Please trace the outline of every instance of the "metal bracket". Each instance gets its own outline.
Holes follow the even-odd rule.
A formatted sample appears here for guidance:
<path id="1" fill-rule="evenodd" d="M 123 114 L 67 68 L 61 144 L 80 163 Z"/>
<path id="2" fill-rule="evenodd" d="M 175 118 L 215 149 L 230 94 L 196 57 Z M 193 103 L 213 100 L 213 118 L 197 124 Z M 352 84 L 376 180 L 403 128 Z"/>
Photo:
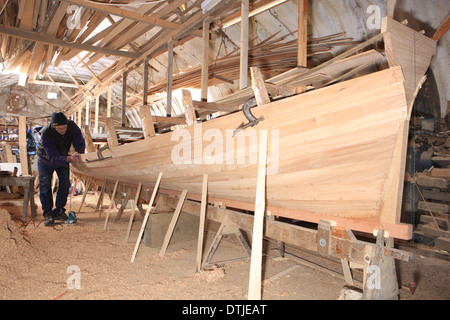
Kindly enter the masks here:
<path id="1" fill-rule="evenodd" d="M 248 120 L 249 121 L 247 124 L 241 123 L 241 124 L 238 128 L 234 130 L 232 138 L 233 136 L 233 139 L 235 135 L 249 127 L 253 127 L 259 123 L 259 122 L 264 120 L 264 117 L 262 116 L 258 119 L 254 117 L 250 110 L 250 105 L 248 102 L 243 105 L 242 110 L 245 116 Z"/>
<path id="2" fill-rule="evenodd" d="M 106 145 L 102 147 L 97 151 L 97 155 L 98 159 L 92 160 L 85 159 L 87 160 L 85 161 L 89 163 L 92 162 L 99 161 L 112 158 L 112 156 L 106 157 L 103 156 L 102 153 L 104 151 L 110 148 L 108 147 L 110 146 Z"/>

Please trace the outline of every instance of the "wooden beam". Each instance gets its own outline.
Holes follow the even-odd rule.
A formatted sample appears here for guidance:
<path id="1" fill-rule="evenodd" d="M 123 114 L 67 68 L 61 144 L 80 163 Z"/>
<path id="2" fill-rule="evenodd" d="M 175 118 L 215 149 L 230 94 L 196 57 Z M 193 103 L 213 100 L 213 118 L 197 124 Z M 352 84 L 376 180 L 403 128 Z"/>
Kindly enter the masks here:
<path id="1" fill-rule="evenodd" d="M 209 38 L 210 34 L 209 30 L 210 26 L 210 19 L 205 19 L 203 22 L 203 37 L 202 58 L 201 81 L 201 101 L 208 101 L 208 87 L 209 67 L 208 69 L 209 63 L 209 56 L 210 42 Z"/>
<path id="2" fill-rule="evenodd" d="M 249 20 L 249 0 L 241 0 L 241 28 L 240 51 L 240 89 L 245 89 L 248 85 L 248 50 L 249 42 L 248 44 Z"/>
<path id="3" fill-rule="evenodd" d="M 252 67 L 251 69 L 250 67 L 252 82 L 252 86 L 255 96 L 256 101 L 258 106 L 263 106 L 261 105 L 267 104 L 271 102 L 265 84 L 263 77 L 258 67 Z"/>
<path id="4" fill-rule="evenodd" d="M 196 121 L 195 109 L 194 107 L 191 94 L 189 90 L 183 90 L 182 93 L 182 97 L 183 105 L 185 109 L 186 124 L 189 126 L 195 125 Z"/>
<path id="5" fill-rule="evenodd" d="M 122 127 L 126 127 L 126 122 L 127 124 L 126 117 L 126 95 L 127 81 L 127 77 L 128 73 L 126 72 L 125 71 L 122 75 L 122 112 L 121 121 Z"/>
<path id="6" fill-rule="evenodd" d="M 119 145 L 118 139 L 117 136 L 114 125 L 113 119 L 111 118 L 107 118 L 106 121 L 106 132 L 107 140 L 109 148 L 112 148 Z"/>
<path id="7" fill-rule="evenodd" d="M 149 24 L 173 30 L 178 29 L 181 25 L 163 19 L 157 18 L 139 13 L 139 11 L 131 11 L 120 8 L 90 1 L 74 0 L 62 0 L 62 1 L 77 5 L 83 7 L 92 9 L 125 18 L 140 22 Z M 201 35 L 197 33 L 199 36 Z"/>
<path id="8" fill-rule="evenodd" d="M 84 137 L 86 142 L 86 146 L 87 152 L 95 152 L 95 148 L 92 137 L 90 131 L 90 129 L 88 125 L 85 125 L 84 128 Z"/>
<path id="9" fill-rule="evenodd" d="M 84 51 L 101 53 L 107 55 L 129 58 L 134 59 L 139 57 L 139 53 L 136 53 L 119 50 L 116 50 L 105 47 L 100 47 L 73 42 L 69 42 L 62 40 L 39 34 L 39 33 L 30 31 L 26 31 L 15 27 L 11 27 L 7 28 L 0 28 L 0 33 L 23 39 L 34 41 L 41 43 L 62 47 L 81 50 Z"/>
<path id="10" fill-rule="evenodd" d="M 165 236 L 163 244 L 161 249 L 158 256 L 162 257 L 164 256 L 173 233 L 176 223 L 181 212 L 182 207 L 187 194 L 187 190 L 183 190 L 183 191 L 179 199 L 177 207 L 174 213 L 171 221 Z"/>
<path id="11" fill-rule="evenodd" d="M 307 0 L 299 0 L 298 3 L 298 58 L 297 65 L 298 67 L 307 68 L 307 45 L 308 47 L 307 38 Z M 302 86 L 297 89 L 299 93 L 306 92 L 306 86 Z"/>
<path id="12" fill-rule="evenodd" d="M 266 191 L 266 174 L 267 152 L 268 143 L 267 130 L 260 130 L 259 139 L 259 155 L 256 194 L 253 233 L 252 248 L 250 270 L 248 297 L 249 300 L 260 300 L 261 298 L 262 259 L 263 239 L 263 235 L 264 219 L 266 207 L 265 203 Z"/>
<path id="13" fill-rule="evenodd" d="M 438 30 L 432 38 L 432 40 L 439 41 L 445 34 L 450 28 L 450 16 L 449 14 Z"/>
<path id="14" fill-rule="evenodd" d="M 201 207 L 200 216 L 199 229 L 197 246 L 196 267 L 196 273 L 200 272 L 202 261 L 203 244 L 204 234 L 204 229 L 206 216 L 207 204 L 207 190 L 208 176 L 209 175 L 205 174 L 203 175 L 202 194 Z"/>
<path id="15" fill-rule="evenodd" d="M 172 89 L 173 69 L 174 55 L 173 46 L 174 44 L 172 40 L 168 42 L 168 56 L 167 77 L 167 90 L 166 109 L 166 113 L 169 118 L 172 114 Z"/>
<path id="16" fill-rule="evenodd" d="M 26 127 L 26 117 L 24 116 L 19 116 L 19 141 L 20 159 L 22 174 L 22 176 L 27 176 L 29 175 L 28 164 L 28 154 L 27 150 L 26 133 L 27 128 Z"/>
<path id="17" fill-rule="evenodd" d="M 131 263 L 133 263 L 135 259 L 140 243 L 143 234 L 152 208 L 160 183 L 162 177 L 162 173 L 159 173 L 155 186 L 152 193 L 148 208 L 144 217 L 138 237 L 135 246 L 132 256 L 131 261 Z"/>
<path id="18" fill-rule="evenodd" d="M 144 105 L 140 107 L 140 114 L 144 136 L 144 139 L 148 139 L 152 137 L 156 136 L 153 119 L 151 113 L 150 107 L 148 105 Z"/>

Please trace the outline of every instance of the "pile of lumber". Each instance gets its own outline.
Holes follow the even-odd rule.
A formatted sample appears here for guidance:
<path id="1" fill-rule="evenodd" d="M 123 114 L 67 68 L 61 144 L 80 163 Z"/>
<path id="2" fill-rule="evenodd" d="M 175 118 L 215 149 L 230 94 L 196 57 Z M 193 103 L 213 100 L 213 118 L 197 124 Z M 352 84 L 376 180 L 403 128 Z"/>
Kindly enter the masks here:
<path id="1" fill-rule="evenodd" d="M 435 167 L 415 175 L 415 182 L 419 190 L 420 197 L 418 203 L 418 209 L 421 214 L 420 221 L 417 226 L 416 234 L 422 236 L 432 239 L 430 243 L 434 243 L 435 248 L 450 252 L 450 231 L 449 227 L 450 213 L 450 138 L 447 137 L 445 146 L 437 147 L 431 158 L 434 165 L 439 165 L 439 168 Z"/>
<path id="2" fill-rule="evenodd" d="M 297 40 L 288 41 L 284 41 L 284 37 L 271 37 L 248 49 L 249 51 L 249 67 L 258 67 L 263 74 L 269 74 L 285 72 L 297 67 L 298 53 L 298 45 Z M 238 50 L 211 62 L 208 67 L 209 72 L 208 85 L 210 86 L 225 82 L 233 83 L 239 79 L 240 71 L 240 54 Z M 360 43 L 349 38 L 344 38 L 345 32 L 325 37 L 312 39 L 308 41 L 308 57 L 319 57 L 319 54 L 330 53 L 334 47 L 340 46 L 354 45 Z M 173 76 L 172 85 L 172 89 L 187 88 L 201 88 L 201 74 L 202 66 L 198 65 Z M 154 84 L 148 90 L 149 94 L 153 94 L 162 92 L 167 89 L 167 83 L 165 80 Z"/>

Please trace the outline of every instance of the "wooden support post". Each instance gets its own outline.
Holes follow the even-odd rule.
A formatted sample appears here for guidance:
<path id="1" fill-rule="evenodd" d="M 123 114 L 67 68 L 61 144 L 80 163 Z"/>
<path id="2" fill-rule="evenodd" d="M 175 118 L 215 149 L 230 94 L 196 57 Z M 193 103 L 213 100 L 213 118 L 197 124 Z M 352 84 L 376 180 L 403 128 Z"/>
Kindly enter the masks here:
<path id="1" fill-rule="evenodd" d="M 140 192 L 142 187 L 142 183 L 139 183 L 133 205 L 133 208 L 130 217 L 126 235 L 125 238 L 125 242 L 127 242 L 128 241 L 132 226 L 135 213 L 135 212 L 139 198 Z"/>
<path id="2" fill-rule="evenodd" d="M 201 75 L 201 100 L 207 102 L 208 98 L 208 93 L 209 63 L 209 53 L 210 45 L 209 47 L 210 42 L 209 38 L 210 34 L 209 30 L 210 26 L 210 19 L 208 18 L 203 21 L 203 49 Z"/>
<path id="3" fill-rule="evenodd" d="M 109 85 L 107 89 L 107 108 L 106 117 L 109 118 L 111 117 L 111 113 L 112 95 L 112 85 Z"/>
<path id="4" fill-rule="evenodd" d="M 297 67 L 307 68 L 307 0 L 299 0 L 298 3 L 298 60 Z M 297 90 L 301 93 L 306 91 L 306 87 L 301 87 Z"/>
<path id="5" fill-rule="evenodd" d="M 130 200 L 131 196 L 131 186 L 128 186 L 127 189 L 125 196 L 121 205 L 119 209 L 115 218 L 114 223 L 118 222 L 120 220 L 121 216 L 127 205 L 129 200 Z"/>
<path id="6" fill-rule="evenodd" d="M 82 107 L 79 107 L 78 110 L 77 114 L 78 118 L 78 122 L 77 123 L 79 127 L 82 127 Z"/>
<path id="7" fill-rule="evenodd" d="M 156 195 L 162 177 L 162 173 L 159 173 L 152 195 L 150 200 L 149 205 L 142 223 L 140 231 L 138 237 L 136 241 L 135 247 L 132 255 L 131 262 L 132 263 L 134 262 L 140 243 L 143 234 L 150 214 Z"/>
<path id="8" fill-rule="evenodd" d="M 99 111 L 99 97 L 98 95 L 95 99 L 95 110 L 94 127 L 94 133 L 98 133 L 99 130 L 98 129 Z"/>
<path id="9" fill-rule="evenodd" d="M 85 121 L 85 125 L 90 126 L 90 101 L 88 100 L 86 100 L 86 108 Z"/>
<path id="10" fill-rule="evenodd" d="M 28 164 L 28 159 L 26 131 L 26 117 L 24 116 L 19 116 L 19 141 L 20 159 L 22 174 L 22 176 L 27 176 L 29 175 Z"/>
<path id="11" fill-rule="evenodd" d="M 248 37 L 249 31 L 249 0 L 241 0 L 241 28 L 240 51 L 240 89 L 245 89 L 248 85 L 248 51 L 249 45 L 248 41 L 249 35 Z"/>
<path id="12" fill-rule="evenodd" d="M 166 109 L 166 113 L 168 117 L 172 117 L 172 90 L 173 70 L 173 42 L 171 39 L 168 43 L 168 57 L 167 78 L 167 94 Z"/>
<path id="13" fill-rule="evenodd" d="M 119 145 L 118 139 L 117 136 L 114 125 L 113 119 L 111 118 L 107 118 L 106 121 L 106 134 L 108 145 L 110 149 L 114 147 Z"/>
<path id="14" fill-rule="evenodd" d="M 152 137 L 156 136 L 153 119 L 151 113 L 150 107 L 148 105 L 144 105 L 140 107 L 140 114 L 142 126 L 144 137 L 144 139 L 148 139 Z"/>
<path id="15" fill-rule="evenodd" d="M 270 103 L 270 100 L 268 92 L 262 75 L 259 68 L 255 67 L 251 67 L 253 68 L 250 68 L 251 73 L 252 85 L 253 90 L 255 94 L 255 98 L 258 106 L 261 106 Z"/>
<path id="16" fill-rule="evenodd" d="M 394 18 L 394 16 L 395 8 L 397 0 L 388 0 L 387 3 L 386 12 L 386 16 L 393 18 Z"/>
<path id="17" fill-rule="evenodd" d="M 177 207 L 174 213 L 165 236 L 162 247 L 159 253 L 159 257 L 164 257 L 166 251 L 174 230 L 183 205 L 185 199 L 187 194 L 187 190 L 183 190 L 183 191 L 179 199 Z"/>
<path id="18" fill-rule="evenodd" d="M 112 210 L 113 203 L 115 203 L 114 198 L 115 200 L 115 195 L 118 187 L 119 181 L 120 180 L 116 180 L 113 191 L 111 197 L 107 215 L 105 219 L 104 228 L 102 229 L 106 230 L 107 225 L 111 212 L 111 208 Z"/>
<path id="19" fill-rule="evenodd" d="M 196 267 L 196 273 L 200 272 L 201 267 L 203 247 L 204 231 L 205 219 L 206 215 L 207 203 L 207 191 L 208 175 L 204 173 L 203 177 L 202 192 L 201 207 L 199 227 L 198 240 L 197 246 Z"/>
<path id="20" fill-rule="evenodd" d="M 122 76 L 122 112 L 121 121 L 122 119 L 121 125 L 122 127 L 126 127 L 127 122 L 126 119 L 126 97 L 127 79 L 127 72 L 124 72 Z"/>
<path id="21" fill-rule="evenodd" d="M 105 179 L 102 187 L 100 195 L 97 202 L 96 209 L 99 213 L 99 218 L 101 218 L 101 214 L 102 210 L 104 196 L 107 183 L 107 179 Z"/>
<path id="22" fill-rule="evenodd" d="M 147 57 L 144 61 L 144 66 L 143 89 L 143 105 L 147 105 L 148 103 L 148 82 L 149 64 L 148 59 Z"/>
<path id="23" fill-rule="evenodd" d="M 191 94 L 189 90 L 183 90 L 182 93 L 182 99 L 183 105 L 185 108 L 185 113 L 186 123 L 189 127 L 190 126 L 194 125 L 196 122 L 195 108 L 194 107 Z"/>
<path id="24" fill-rule="evenodd" d="M 268 145 L 267 130 L 260 130 L 259 156 L 258 171 L 256 191 L 255 209 L 253 231 L 252 250 L 250 272 L 248 298 L 250 300 L 261 300 L 261 288 L 262 266 L 262 255 L 263 233 L 265 209 L 266 181 L 267 143 Z"/>
<path id="25" fill-rule="evenodd" d="M 93 177 L 89 177 L 87 183 L 86 185 L 85 183 L 85 191 L 82 198 L 78 212 L 78 214 L 81 210 L 87 194 L 90 187 L 93 181 Z"/>

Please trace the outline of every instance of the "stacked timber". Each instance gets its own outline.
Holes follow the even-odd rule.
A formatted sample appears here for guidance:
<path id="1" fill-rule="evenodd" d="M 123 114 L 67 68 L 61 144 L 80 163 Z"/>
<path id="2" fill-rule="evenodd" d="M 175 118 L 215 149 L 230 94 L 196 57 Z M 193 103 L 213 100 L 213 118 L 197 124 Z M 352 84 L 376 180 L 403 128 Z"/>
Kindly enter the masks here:
<path id="1" fill-rule="evenodd" d="M 420 220 L 417 226 L 416 234 L 431 239 L 429 243 L 433 245 L 438 249 L 450 251 L 450 228 L 449 230 L 450 211 L 450 140 L 447 134 L 445 145 L 436 146 L 432 147 L 429 153 L 433 167 L 415 175 L 415 182 L 419 191 L 419 199 L 417 208 L 420 214 Z"/>

